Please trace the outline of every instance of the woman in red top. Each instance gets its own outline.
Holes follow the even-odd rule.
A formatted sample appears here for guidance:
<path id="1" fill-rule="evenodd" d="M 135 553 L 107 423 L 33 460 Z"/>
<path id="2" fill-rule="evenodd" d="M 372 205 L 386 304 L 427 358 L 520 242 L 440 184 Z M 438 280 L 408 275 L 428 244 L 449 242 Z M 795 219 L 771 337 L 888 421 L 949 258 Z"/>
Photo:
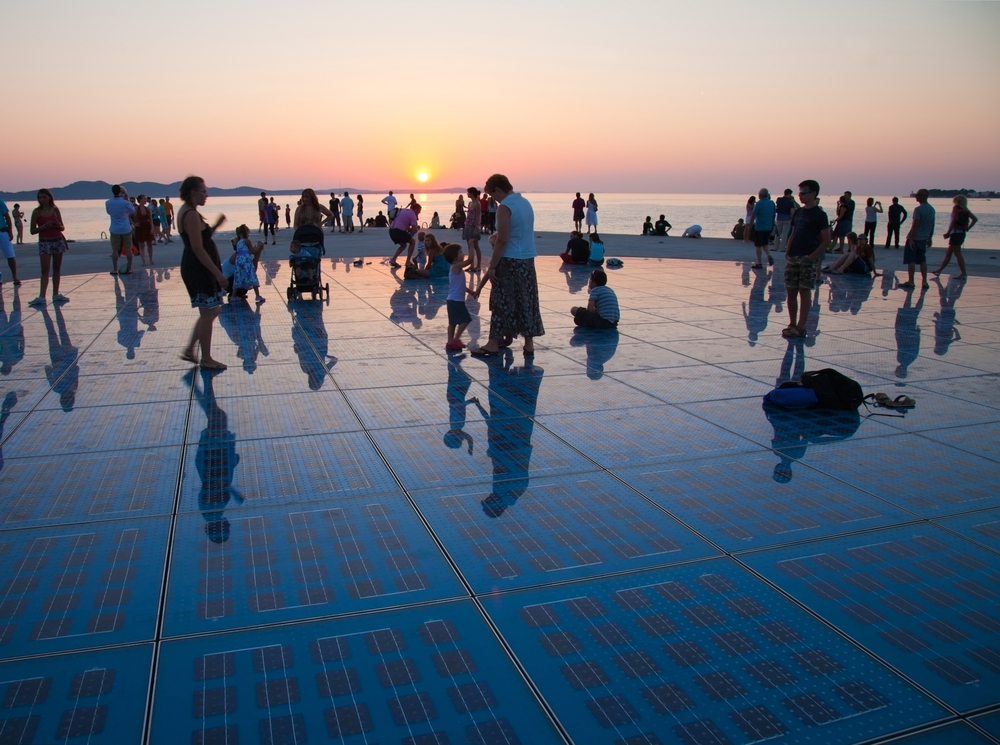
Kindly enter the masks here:
<path id="1" fill-rule="evenodd" d="M 33 306 L 44 306 L 49 279 L 50 263 L 52 270 L 53 303 L 65 303 L 70 299 L 59 292 L 61 265 L 63 255 L 68 249 L 68 245 L 63 235 L 64 226 L 59 209 L 55 206 L 53 196 L 49 190 L 42 188 L 37 195 L 39 206 L 33 210 L 30 221 L 30 234 L 39 236 L 39 252 L 41 265 L 40 288 L 40 295 L 28 303 Z"/>

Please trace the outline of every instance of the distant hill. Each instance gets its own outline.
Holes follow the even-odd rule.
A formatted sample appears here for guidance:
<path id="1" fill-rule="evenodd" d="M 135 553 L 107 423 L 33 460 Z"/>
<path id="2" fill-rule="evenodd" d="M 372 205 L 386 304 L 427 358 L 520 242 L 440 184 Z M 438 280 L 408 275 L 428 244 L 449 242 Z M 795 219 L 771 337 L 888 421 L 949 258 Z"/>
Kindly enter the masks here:
<path id="1" fill-rule="evenodd" d="M 106 199 L 111 196 L 111 184 L 104 181 L 78 181 L 63 187 L 49 188 L 55 200 Z M 160 198 L 166 196 L 177 197 L 180 181 L 167 184 L 152 182 L 127 182 L 121 182 L 131 197 L 143 194 Z M 224 188 L 210 187 L 208 191 L 210 196 L 255 196 L 263 192 L 275 195 L 300 195 L 301 189 L 271 190 L 259 187 L 242 186 L 233 188 Z M 32 202 L 36 199 L 37 189 L 15 192 L 0 192 L 0 197 L 5 201 Z M 388 190 L 365 190 L 347 186 L 316 190 L 320 197 L 331 192 L 340 193 L 347 191 L 351 193 L 374 194 L 387 193 Z M 465 193 L 463 186 L 443 189 L 421 189 L 425 193 Z M 402 194 L 401 190 L 394 190 Z"/>

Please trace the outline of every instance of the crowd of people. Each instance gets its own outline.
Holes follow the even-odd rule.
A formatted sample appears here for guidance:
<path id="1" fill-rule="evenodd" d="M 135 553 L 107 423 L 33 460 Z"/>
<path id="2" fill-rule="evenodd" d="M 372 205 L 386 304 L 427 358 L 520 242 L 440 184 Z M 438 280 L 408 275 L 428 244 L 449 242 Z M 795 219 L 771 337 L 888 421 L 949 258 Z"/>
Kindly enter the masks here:
<path id="1" fill-rule="evenodd" d="M 491 286 L 490 340 L 471 354 L 490 358 L 521 335 L 525 355 L 534 354 L 534 339 L 543 334 L 535 270 L 534 212 L 529 201 L 502 174 L 493 175 L 482 191 L 473 186 L 457 198 L 450 226 L 461 230 L 465 246 L 420 229 L 421 206 L 413 193 L 404 207 L 390 190 L 376 216 L 365 218 L 363 195 L 332 194 L 326 207 L 312 189 L 304 189 L 294 208 L 284 204 L 285 227 L 347 233 L 373 226 L 386 228 L 396 251 L 387 262 L 394 270 L 403 266 L 396 261 L 406 252 L 404 278 L 449 279 L 449 326 L 446 348 L 452 352 L 464 348 L 461 337 L 469 322 L 465 296 L 478 297 L 485 287 Z M 854 231 L 855 202 L 850 191 L 838 198 L 832 218 L 819 204 L 819 183 L 809 179 L 774 200 L 766 187 L 748 199 L 745 214 L 733 229 L 733 236 L 754 244 L 755 260 L 750 270 L 774 265 L 773 252 L 783 255 L 789 324 L 781 333 L 788 338 L 805 336 L 812 291 L 824 273 L 878 275 L 874 246 L 879 216 L 888 213 L 885 247 L 899 243 L 900 227 L 909 219 L 903 254 L 909 277 L 899 287 L 915 288 L 915 271 L 920 268 L 922 288 L 928 288 L 926 250 L 931 246 L 936 217 L 924 188 L 915 193 L 917 204 L 910 215 L 895 197 L 886 211 L 874 197 L 866 200 L 863 231 Z M 227 219 L 222 214 L 210 225 L 197 209 L 205 204 L 207 190 L 203 179 L 191 176 L 182 183 L 176 225 L 183 243 L 181 275 L 199 316 L 181 358 L 209 369 L 225 369 L 211 354 L 212 328 L 225 297 L 245 297 L 251 290 L 262 304 L 256 271 L 269 235 L 273 246 L 282 207 L 263 191 L 257 205 L 263 241 L 251 242 L 249 225 L 238 226 L 232 254 L 223 261 L 212 237 Z M 153 245 L 172 241 L 175 211 L 169 198 L 130 197 L 122 186 L 114 185 L 105 206 L 110 221 L 111 275 L 131 274 L 134 255 L 144 264 L 154 264 Z M 572 203 L 574 229 L 561 259 L 566 265 L 590 267 L 588 306 L 570 308 L 576 325 L 592 328 L 615 328 L 621 318 L 616 295 L 608 285 L 604 243 L 598 231 L 598 201 L 592 192 L 585 201 L 579 191 Z M 50 191 L 42 188 L 28 222 L 31 235 L 38 235 L 41 271 L 39 295 L 28 304 L 44 306 L 51 278 L 53 304 L 69 302 L 60 291 L 62 257 L 68 249 L 62 215 Z M 956 196 L 946 232 L 947 251 L 935 275 L 939 275 L 955 257 L 962 281 L 968 274 L 961 250 L 967 233 L 978 221 L 963 195 Z M 12 241 L 22 242 L 24 214 L 16 203 L 12 212 L 0 201 L 0 242 L 14 285 L 20 285 Z M 667 236 L 673 227 L 662 213 L 655 222 L 647 215 L 642 235 Z M 486 266 L 479 241 L 485 233 L 493 247 Z M 701 226 L 693 225 L 683 231 L 685 237 L 701 237 Z M 444 230 L 436 211 L 430 223 L 431 229 Z M 837 258 L 821 267 L 821 258 L 829 252 Z M 476 287 L 465 275 L 480 274 Z"/>

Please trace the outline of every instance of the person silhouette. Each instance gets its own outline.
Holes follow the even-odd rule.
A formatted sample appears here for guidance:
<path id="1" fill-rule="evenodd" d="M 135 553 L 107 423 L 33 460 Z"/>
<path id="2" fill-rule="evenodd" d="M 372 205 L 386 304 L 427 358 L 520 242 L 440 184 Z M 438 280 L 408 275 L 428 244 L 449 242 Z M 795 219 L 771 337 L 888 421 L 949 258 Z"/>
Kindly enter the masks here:
<path id="1" fill-rule="evenodd" d="M 0 472 L 3 472 L 4 464 L 3 451 L 2 447 L 4 427 L 11 413 L 18 403 L 18 398 L 16 392 L 10 390 L 5 396 L 3 401 L 0 405 Z"/>
<path id="2" fill-rule="evenodd" d="M 0 375 L 10 375 L 15 365 L 24 358 L 25 350 L 25 340 L 20 299 L 19 294 L 15 292 L 13 298 L 10 313 L 7 313 L 2 292 L 0 295 Z"/>
<path id="3" fill-rule="evenodd" d="M 605 365 L 609 362 L 617 351 L 620 335 L 617 329 L 606 329 L 598 330 L 581 327 L 576 327 L 570 339 L 570 345 L 574 347 L 585 347 L 587 355 L 587 378 L 597 381 L 603 377 Z"/>
<path id="4" fill-rule="evenodd" d="M 765 293 L 772 275 L 771 271 L 755 272 L 748 302 L 742 304 L 743 314 L 748 334 L 748 343 L 751 347 L 755 346 L 760 336 L 767 328 L 771 307 L 774 302 L 773 297 L 765 300 Z"/>
<path id="5" fill-rule="evenodd" d="M 543 369 L 534 365 L 532 356 L 525 356 L 523 367 L 513 367 L 513 354 L 509 348 L 503 348 L 496 356 L 485 358 L 489 372 L 489 413 L 484 415 L 487 425 L 488 453 L 493 465 L 493 482 L 491 492 L 480 504 L 487 517 L 498 518 L 522 496 L 529 486 L 530 462 L 532 451 L 531 440 L 539 390 L 544 373 Z M 519 412 L 512 412 L 511 401 L 516 401 Z"/>
<path id="6" fill-rule="evenodd" d="M 114 279 L 115 283 L 116 311 L 116 318 L 119 324 L 117 339 L 118 344 L 126 349 L 126 359 L 135 359 L 135 349 L 140 346 L 142 337 L 145 332 L 138 329 L 139 316 L 138 309 L 138 300 L 136 294 L 136 285 L 132 283 L 126 283 L 123 289 L 116 274 Z"/>
<path id="7" fill-rule="evenodd" d="M 40 308 L 47 333 L 51 364 L 45 366 L 46 376 L 54 392 L 59 395 L 61 408 L 68 413 L 74 408 L 80 373 L 78 361 L 78 349 L 71 344 L 61 306 L 53 305 L 56 321 L 54 325 L 45 305 Z"/>
<path id="8" fill-rule="evenodd" d="M 204 532 L 212 543 L 224 543 L 230 539 L 230 524 L 223 511 L 232 499 L 241 504 L 245 499 L 232 485 L 240 458 L 236 450 L 236 435 L 228 429 L 228 418 L 226 413 L 218 404 L 213 387 L 214 376 L 221 371 L 202 368 L 201 373 L 203 387 L 200 391 L 192 370 L 184 374 L 184 380 L 190 385 L 193 381 L 194 397 L 204 411 L 207 420 L 206 425 L 200 434 L 195 457 L 195 467 L 201 481 L 198 499 L 199 509 L 205 522 Z"/>
<path id="9" fill-rule="evenodd" d="M 257 368 L 257 360 L 260 355 L 268 356 L 269 351 L 262 337 L 261 322 L 261 307 L 257 304 L 253 309 L 245 299 L 238 302 L 231 302 L 225 306 L 219 317 L 219 322 L 236 347 L 236 356 L 243 361 L 242 368 L 249 374 L 253 374 Z"/>
<path id="10" fill-rule="evenodd" d="M 446 395 L 449 407 L 449 430 L 443 435 L 443 441 L 446 446 L 452 449 L 462 448 L 463 443 L 467 445 L 469 455 L 473 455 L 474 443 L 472 436 L 464 431 L 467 407 L 471 404 L 476 406 L 485 419 L 489 416 L 477 397 L 466 398 L 473 380 L 461 369 L 459 362 L 465 355 L 451 357 L 447 362 L 448 370 L 448 379 Z"/>
<path id="11" fill-rule="evenodd" d="M 895 373 L 896 378 L 905 379 L 908 375 L 908 368 L 919 356 L 921 336 L 921 331 L 917 323 L 919 315 L 922 309 L 927 289 L 921 289 L 916 304 L 912 303 L 914 293 L 912 286 L 906 293 L 906 298 L 902 307 L 898 309 L 895 321 L 895 338 L 897 346 L 897 360 L 898 364 Z"/>
<path id="12" fill-rule="evenodd" d="M 309 390 L 320 390 L 328 373 L 338 361 L 336 357 L 329 355 L 329 339 L 328 332 L 323 320 L 322 303 L 308 303 L 300 302 L 290 304 L 293 320 L 292 335 L 293 349 L 298 357 L 301 369 L 307 375 Z"/>
<path id="13" fill-rule="evenodd" d="M 951 278 L 947 286 L 943 285 L 939 277 L 935 277 L 933 281 L 937 284 L 941 309 L 934 314 L 935 324 L 935 333 L 934 354 L 941 356 L 946 355 L 952 342 L 961 340 L 961 335 L 956 327 L 959 323 L 956 317 L 955 305 L 964 290 L 965 283 L 957 278 Z"/>

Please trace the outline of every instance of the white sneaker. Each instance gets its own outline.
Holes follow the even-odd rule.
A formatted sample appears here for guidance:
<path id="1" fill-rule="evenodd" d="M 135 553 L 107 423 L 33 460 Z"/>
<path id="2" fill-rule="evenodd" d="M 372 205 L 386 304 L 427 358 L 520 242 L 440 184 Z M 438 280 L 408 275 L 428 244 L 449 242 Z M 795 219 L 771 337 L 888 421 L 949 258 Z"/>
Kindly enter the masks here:
<path id="1" fill-rule="evenodd" d="M 69 298 L 66 296 L 61 294 L 57 294 L 53 296 L 53 303 L 57 303 L 60 304 L 68 302 Z"/>
<path id="2" fill-rule="evenodd" d="M 28 306 L 43 306 L 47 303 L 43 296 L 39 296 L 28 302 Z"/>

